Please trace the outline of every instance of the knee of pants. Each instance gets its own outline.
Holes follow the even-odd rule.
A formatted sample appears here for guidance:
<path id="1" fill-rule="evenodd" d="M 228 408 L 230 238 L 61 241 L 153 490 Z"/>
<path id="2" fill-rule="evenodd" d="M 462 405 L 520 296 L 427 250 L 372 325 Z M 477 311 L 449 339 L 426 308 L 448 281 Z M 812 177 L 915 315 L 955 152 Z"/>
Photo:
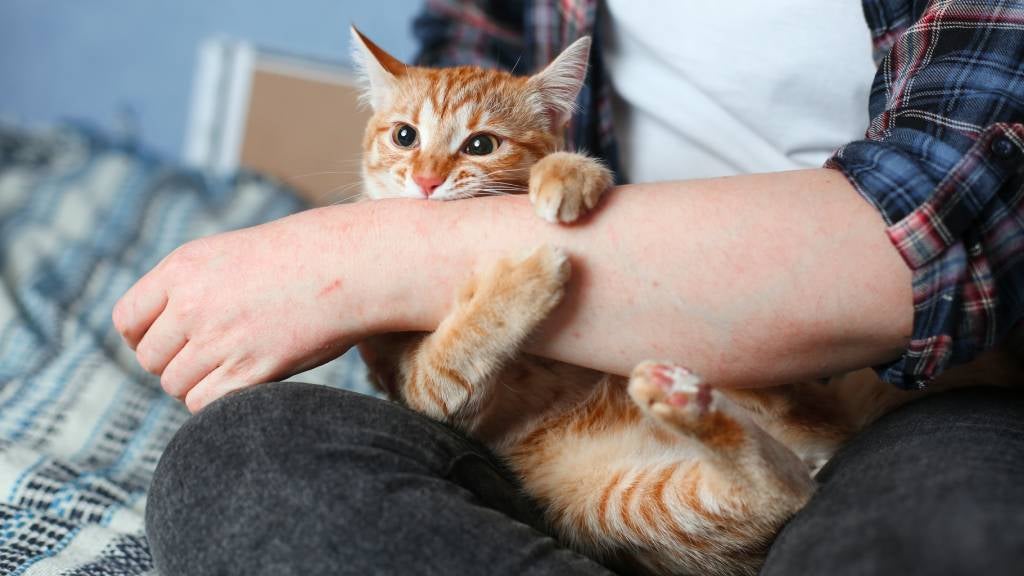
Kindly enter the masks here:
<path id="1" fill-rule="evenodd" d="M 764 574 L 824 573 L 833 574 L 893 573 L 966 574 L 1013 574 L 1024 560 L 1024 485 L 1018 480 L 1024 477 L 1024 394 L 1021 390 L 969 389 L 940 394 L 908 405 L 879 420 L 850 442 L 822 471 L 820 491 L 785 528 L 771 550 Z"/>
<path id="2" fill-rule="evenodd" d="M 146 528 L 156 565 L 167 574 L 218 573 L 212 568 L 250 554 L 255 558 L 287 557 L 291 563 L 307 548 L 311 560 L 345 538 L 357 538 L 367 519 L 388 495 L 388 478 L 423 485 L 446 473 L 454 453 L 466 450 L 466 441 L 446 427 L 390 402 L 325 387 L 290 382 L 257 386 L 222 398 L 188 420 L 168 445 L 154 475 L 147 502 Z M 282 546 L 278 553 L 266 546 Z"/>
<path id="3" fill-rule="evenodd" d="M 184 497 L 178 490 L 187 482 L 191 496 L 198 497 L 202 490 L 213 490 L 218 483 L 229 482 L 238 491 L 248 482 L 270 482 L 285 477 L 294 483 L 306 475 L 321 476 L 326 468 L 339 468 L 335 472 L 350 476 L 357 474 L 366 466 L 375 467 L 390 459 L 408 459 L 407 466 L 444 467 L 456 442 L 461 441 L 454 432 L 442 425 L 393 403 L 354 393 L 326 387 L 299 383 L 274 383 L 254 387 L 228 395 L 196 414 L 184 424 L 167 446 L 158 465 L 150 491 L 150 501 L 158 503 L 167 496 Z"/>

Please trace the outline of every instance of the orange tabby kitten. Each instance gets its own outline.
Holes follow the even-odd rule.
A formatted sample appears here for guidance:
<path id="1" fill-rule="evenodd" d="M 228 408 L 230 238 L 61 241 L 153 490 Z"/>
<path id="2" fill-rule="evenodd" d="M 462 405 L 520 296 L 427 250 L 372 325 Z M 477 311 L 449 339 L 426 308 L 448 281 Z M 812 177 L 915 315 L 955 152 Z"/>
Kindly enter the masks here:
<path id="1" fill-rule="evenodd" d="M 815 383 L 744 392 L 713 389 L 682 367 L 666 362 L 644 362 L 626 379 L 519 353 L 525 339 L 559 302 L 571 269 L 565 253 L 544 245 L 522 257 L 501 259 L 464 286 L 450 314 L 434 333 L 390 335 L 370 340 L 360 347 L 377 383 L 392 397 L 418 411 L 448 423 L 485 442 L 517 472 L 526 491 L 539 501 L 562 542 L 604 561 L 618 560 L 657 574 L 703 573 L 755 574 L 777 530 L 808 500 L 815 486 L 810 473 L 834 452 L 839 443 L 901 396 L 874 379 L 848 375 L 825 386 Z M 589 37 L 576 41 L 545 69 L 528 78 L 472 67 L 429 69 L 405 66 L 352 29 L 367 84 L 366 97 L 374 112 L 365 134 L 363 171 L 366 198 L 407 197 L 446 200 L 487 194 L 528 192 L 537 214 L 552 222 L 571 222 L 594 206 L 613 181 L 608 170 L 594 159 L 560 150 L 563 132 L 584 79 L 590 45 Z"/>

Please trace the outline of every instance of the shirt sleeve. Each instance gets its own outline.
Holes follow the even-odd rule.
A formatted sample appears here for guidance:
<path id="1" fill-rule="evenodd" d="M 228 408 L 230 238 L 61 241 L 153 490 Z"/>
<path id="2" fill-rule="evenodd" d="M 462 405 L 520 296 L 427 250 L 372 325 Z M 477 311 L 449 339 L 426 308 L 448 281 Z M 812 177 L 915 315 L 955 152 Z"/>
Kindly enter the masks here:
<path id="1" fill-rule="evenodd" d="M 861 195 L 880 211 L 888 226 L 888 236 L 913 272 L 914 318 L 912 340 L 900 359 L 877 369 L 884 380 L 904 388 L 921 388 L 950 365 L 965 362 L 1004 339 L 1024 317 L 1024 42 L 1024 1 L 947 0 L 927 3 L 919 17 L 896 36 L 875 77 L 870 100 L 871 124 L 864 138 L 841 147 L 825 165 L 843 172 Z"/>
<path id="2" fill-rule="evenodd" d="M 522 0 L 428 0 L 414 23 L 414 33 L 420 45 L 415 61 L 418 65 L 436 67 L 469 65 L 515 71 L 527 63 L 521 63 L 525 40 L 523 19 L 525 11 Z"/>

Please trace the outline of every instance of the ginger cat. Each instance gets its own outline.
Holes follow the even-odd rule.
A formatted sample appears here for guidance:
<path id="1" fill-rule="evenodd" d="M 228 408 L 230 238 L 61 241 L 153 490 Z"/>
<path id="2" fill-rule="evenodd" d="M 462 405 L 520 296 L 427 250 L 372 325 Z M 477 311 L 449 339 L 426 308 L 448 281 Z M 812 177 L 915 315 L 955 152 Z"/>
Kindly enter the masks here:
<path id="1" fill-rule="evenodd" d="M 817 382 L 748 391 L 717 390 L 671 362 L 643 362 L 627 379 L 520 353 L 523 343 L 560 300 L 571 269 L 565 253 L 543 245 L 525 256 L 504 258 L 475 276 L 459 293 L 452 311 L 434 333 L 378 336 L 360 346 L 375 381 L 389 396 L 424 414 L 447 423 L 484 442 L 517 473 L 526 491 L 541 504 L 552 528 L 562 542 L 599 560 L 655 574 L 756 574 L 777 531 L 808 500 L 815 488 L 811 472 L 829 458 L 845 438 L 909 395 L 878 381 L 869 371 L 835 378 L 827 386 Z M 445 201 L 495 193 L 528 193 L 537 213 L 547 221 L 569 223 L 594 206 L 613 180 L 608 170 L 594 159 L 561 150 L 562 134 L 585 76 L 591 39 L 579 38 L 541 72 L 529 77 L 470 67 L 439 69 L 407 67 L 353 29 L 353 37 L 366 82 L 366 98 L 374 112 L 365 133 L 363 170 L 366 198 L 408 197 Z"/>

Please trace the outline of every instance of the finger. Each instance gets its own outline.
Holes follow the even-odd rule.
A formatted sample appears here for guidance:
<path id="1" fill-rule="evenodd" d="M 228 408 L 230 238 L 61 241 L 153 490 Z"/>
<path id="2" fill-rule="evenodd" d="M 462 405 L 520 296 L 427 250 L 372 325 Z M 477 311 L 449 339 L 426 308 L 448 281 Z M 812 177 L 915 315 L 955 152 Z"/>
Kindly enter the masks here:
<path id="1" fill-rule="evenodd" d="M 140 365 L 147 371 L 160 376 L 168 364 L 185 346 L 187 342 L 187 337 L 177 324 L 177 321 L 171 313 L 165 313 L 160 315 L 152 324 L 136 347 L 136 357 Z"/>
<path id="2" fill-rule="evenodd" d="M 188 392 L 218 367 L 219 363 L 216 356 L 210 353 L 208 347 L 200 345 L 193 341 L 189 341 L 173 358 L 164 369 L 161 375 L 161 386 L 165 392 L 173 397 L 183 400 Z"/>
<path id="3" fill-rule="evenodd" d="M 246 387 L 271 381 L 277 379 L 281 372 L 273 367 L 273 363 L 267 359 L 255 359 L 251 357 L 243 357 L 223 363 L 205 377 L 188 392 L 185 399 L 186 406 L 194 413 L 225 395 L 232 392 Z"/>
<path id="4" fill-rule="evenodd" d="M 246 387 L 250 382 L 237 376 L 237 370 L 230 368 L 226 365 L 221 365 L 211 372 L 190 390 L 185 397 L 185 404 L 190 412 L 195 413 L 226 394 L 232 391 Z"/>
<path id="5" fill-rule="evenodd" d="M 132 349 L 136 349 L 142 339 L 156 319 L 160 316 L 168 301 L 167 293 L 162 286 L 154 286 L 148 275 L 140 280 L 127 291 L 115 305 L 112 312 L 112 321 L 117 330 Z"/>

